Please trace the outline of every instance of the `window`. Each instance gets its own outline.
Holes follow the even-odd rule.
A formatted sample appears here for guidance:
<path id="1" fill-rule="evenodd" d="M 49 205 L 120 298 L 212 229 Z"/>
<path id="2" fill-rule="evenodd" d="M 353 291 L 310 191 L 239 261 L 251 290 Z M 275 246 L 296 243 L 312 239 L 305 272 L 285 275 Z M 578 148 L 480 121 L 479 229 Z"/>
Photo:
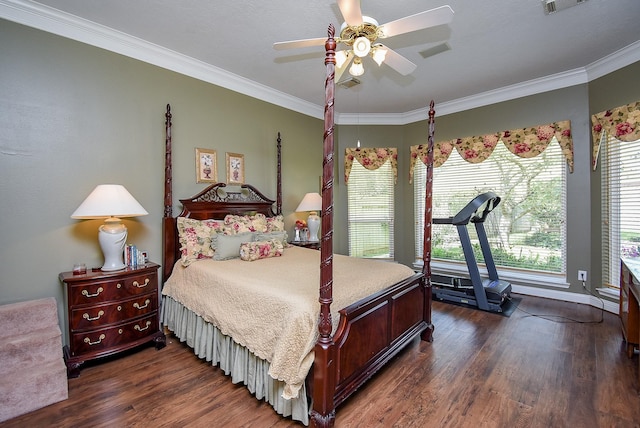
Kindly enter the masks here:
<path id="1" fill-rule="evenodd" d="M 489 158 L 480 163 L 468 163 L 454 150 L 443 165 L 434 169 L 433 190 L 433 218 L 444 218 L 453 216 L 477 195 L 487 191 L 492 191 L 502 198 L 500 204 L 488 217 L 484 225 L 490 242 L 492 254 L 499 269 L 513 269 L 515 275 L 522 274 L 524 270 L 556 274 L 565 274 L 565 207 L 566 173 L 565 158 L 554 136 L 549 145 L 540 155 L 530 158 L 521 158 L 512 154 L 502 143 L 498 144 Z M 460 240 L 455 226 L 438 224 L 432 226 L 432 260 L 445 260 L 466 267 Z M 416 260 L 422 260 L 425 182 L 426 168 L 423 163 L 418 161 L 415 166 L 414 181 Z M 476 258 L 480 263 L 483 259 L 474 228 L 471 224 L 469 230 Z"/>
<path id="2" fill-rule="evenodd" d="M 348 188 L 348 218 L 349 256 L 372 258 L 394 258 L 394 173 L 389 159 L 382 166 L 374 170 L 365 169 L 359 162 L 354 161 L 349 177 Z"/>
<path id="3" fill-rule="evenodd" d="M 602 161 L 602 176 L 601 180 L 602 192 L 602 259 L 603 285 L 618 287 L 620 274 L 620 257 L 640 257 L 640 224 L 637 219 L 640 211 L 640 140 L 629 142 L 623 142 L 613 137 L 609 137 L 607 143 L 600 146 Z"/>

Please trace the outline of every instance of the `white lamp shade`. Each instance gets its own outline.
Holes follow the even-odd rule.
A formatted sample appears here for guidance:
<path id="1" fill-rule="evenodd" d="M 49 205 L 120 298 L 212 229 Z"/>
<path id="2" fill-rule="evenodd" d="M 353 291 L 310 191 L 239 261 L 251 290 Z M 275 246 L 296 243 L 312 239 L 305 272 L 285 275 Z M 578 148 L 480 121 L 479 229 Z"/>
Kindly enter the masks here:
<path id="1" fill-rule="evenodd" d="M 348 51 L 346 51 L 342 50 L 335 53 L 336 65 L 339 69 L 340 68 L 344 65 L 349 58 L 350 56 Z"/>
<path id="2" fill-rule="evenodd" d="M 353 47 L 354 54 L 360 57 L 364 57 L 368 55 L 371 49 L 371 44 L 369 39 L 363 36 L 357 38 L 354 42 Z"/>
<path id="3" fill-rule="evenodd" d="M 376 47 L 372 54 L 372 56 L 374 60 L 378 65 L 379 67 L 384 61 L 388 50 L 380 46 L 381 45 Z"/>
<path id="4" fill-rule="evenodd" d="M 307 224 L 309 231 L 309 241 L 314 242 L 318 242 L 318 232 L 320 228 L 320 218 L 316 213 L 322 210 L 322 198 L 319 193 L 307 193 L 295 211 L 299 212 L 308 211 L 310 214 L 307 219 Z"/>
<path id="5" fill-rule="evenodd" d="M 322 210 L 322 198 L 319 193 L 307 193 L 296 209 L 296 212 L 314 211 L 317 212 Z"/>
<path id="6" fill-rule="evenodd" d="M 102 271 L 114 271 L 123 269 L 127 266 L 123 262 L 123 252 L 127 237 L 127 227 L 120 222 L 120 217 L 130 217 L 147 215 L 148 213 L 122 185 L 98 185 L 74 212 L 71 217 L 77 219 L 85 219 L 106 218 L 105 223 L 99 227 L 99 241 L 105 260 Z"/>
<path id="7" fill-rule="evenodd" d="M 91 193 L 73 213 L 70 218 L 81 219 L 90 219 L 112 217 L 131 217 L 147 215 L 148 213 L 122 185 L 104 184 L 96 187 Z"/>
<path id="8" fill-rule="evenodd" d="M 360 59 L 361 58 L 355 58 L 349 70 L 349 73 L 354 76 L 361 76 L 364 72 L 363 64 L 362 63 Z"/>

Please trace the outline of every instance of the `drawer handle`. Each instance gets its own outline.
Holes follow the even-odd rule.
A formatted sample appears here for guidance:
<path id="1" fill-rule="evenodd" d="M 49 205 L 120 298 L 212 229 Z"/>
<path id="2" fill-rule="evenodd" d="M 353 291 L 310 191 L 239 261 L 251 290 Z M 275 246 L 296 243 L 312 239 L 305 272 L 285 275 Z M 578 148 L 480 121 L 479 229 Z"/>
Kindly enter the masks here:
<path id="1" fill-rule="evenodd" d="M 151 321 L 147 321 L 145 327 L 140 327 L 137 323 L 134 327 L 135 330 L 142 331 L 146 330 L 150 327 L 151 323 Z"/>
<path id="2" fill-rule="evenodd" d="M 85 337 L 84 342 L 90 345 L 95 345 L 100 344 L 103 339 L 105 339 L 105 335 L 103 334 L 101 334 L 96 342 L 91 342 L 89 338 L 87 337 Z"/>
<path id="3" fill-rule="evenodd" d="M 136 309 L 144 309 L 149 306 L 150 302 L 151 302 L 150 299 L 146 299 L 145 301 L 145 305 L 144 306 L 140 306 L 136 301 L 133 305 Z"/>
<path id="4" fill-rule="evenodd" d="M 140 288 L 144 287 L 148 285 L 150 281 L 148 278 L 146 278 L 144 284 L 140 284 L 138 281 L 134 281 L 133 284 L 133 286 Z"/>
<path id="5" fill-rule="evenodd" d="M 85 289 L 82 290 L 82 295 L 84 295 L 86 297 L 96 297 L 104 291 L 105 290 L 101 287 L 100 287 L 96 290 L 98 291 L 94 294 L 89 294 L 87 290 Z"/>
<path id="6" fill-rule="evenodd" d="M 100 319 L 104 314 L 104 310 L 100 310 L 97 315 L 96 317 L 91 318 L 89 314 L 88 313 L 84 313 L 83 316 L 83 318 L 89 321 L 92 321 Z"/>

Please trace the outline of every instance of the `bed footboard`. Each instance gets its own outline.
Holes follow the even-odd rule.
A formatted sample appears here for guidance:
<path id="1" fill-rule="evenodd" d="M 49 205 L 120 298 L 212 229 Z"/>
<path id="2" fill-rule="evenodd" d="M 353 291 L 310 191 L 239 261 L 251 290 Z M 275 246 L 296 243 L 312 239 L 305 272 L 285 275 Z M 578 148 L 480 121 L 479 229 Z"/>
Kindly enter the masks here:
<path id="1" fill-rule="evenodd" d="M 430 327 L 430 320 L 425 320 L 425 308 L 428 303 L 423 275 L 419 273 L 377 294 L 341 310 L 339 327 L 334 336 L 335 355 L 334 353 L 336 386 L 334 396 L 334 405 L 338 406 L 401 350 L 404 346 Z"/>
<path id="2" fill-rule="evenodd" d="M 433 329 L 431 322 L 431 294 L 422 272 L 416 274 L 376 294 L 340 310 L 340 322 L 329 351 L 329 364 L 314 364 L 314 384 L 335 385 L 327 390 L 330 396 L 325 396 L 323 401 L 333 408 L 331 414 L 335 412 L 335 408 L 341 404 L 409 343 L 422 333 L 423 340 L 430 340 L 430 333 Z M 325 426 L 316 419 L 321 415 L 316 415 L 315 426 Z"/>

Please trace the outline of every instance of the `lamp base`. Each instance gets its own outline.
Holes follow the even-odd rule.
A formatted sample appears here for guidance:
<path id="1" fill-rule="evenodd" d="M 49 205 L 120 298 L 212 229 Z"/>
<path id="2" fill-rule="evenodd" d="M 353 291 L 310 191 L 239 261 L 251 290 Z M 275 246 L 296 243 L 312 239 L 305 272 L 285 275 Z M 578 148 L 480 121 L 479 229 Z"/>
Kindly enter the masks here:
<path id="1" fill-rule="evenodd" d="M 318 232 L 320 228 L 320 224 L 321 220 L 317 213 L 312 211 L 308 217 L 307 221 L 307 225 L 309 230 L 309 235 L 308 242 L 319 242 L 318 236 Z"/>
<path id="2" fill-rule="evenodd" d="M 105 260 L 104 264 L 101 269 L 103 271 L 117 271 L 127 268 L 123 261 L 123 257 L 124 249 L 128 234 L 126 226 L 120 222 L 119 218 L 111 217 L 105 220 L 105 224 L 101 225 L 99 229 L 99 241 Z"/>

